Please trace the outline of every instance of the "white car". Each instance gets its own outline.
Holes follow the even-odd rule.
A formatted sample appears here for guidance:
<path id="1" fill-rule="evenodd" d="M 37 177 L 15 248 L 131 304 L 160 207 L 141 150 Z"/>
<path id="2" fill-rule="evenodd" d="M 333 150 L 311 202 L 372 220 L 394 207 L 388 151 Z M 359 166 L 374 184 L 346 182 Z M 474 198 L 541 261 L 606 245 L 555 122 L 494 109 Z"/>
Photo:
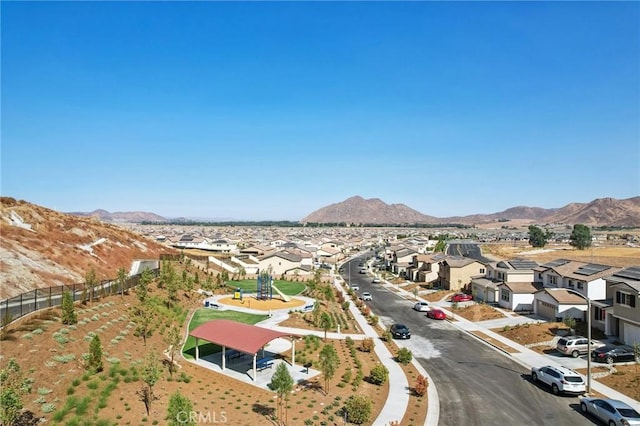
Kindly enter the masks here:
<path id="1" fill-rule="evenodd" d="M 414 305 L 413 309 L 419 312 L 426 312 L 430 310 L 429 304 L 426 302 L 418 302 Z"/>
<path id="2" fill-rule="evenodd" d="M 367 292 L 363 292 L 360 297 L 363 301 L 370 301 L 372 300 L 372 296 L 371 293 Z"/>
<path id="3" fill-rule="evenodd" d="M 564 367 L 544 366 L 542 367 L 533 367 L 531 370 L 531 377 L 533 382 L 540 383 L 550 387 L 552 392 L 557 395 L 561 393 L 570 394 L 584 394 L 586 391 L 586 386 L 583 377 L 575 371 Z"/>
<path id="4" fill-rule="evenodd" d="M 357 284 L 351 284 L 350 288 L 354 291 L 358 291 L 359 289 L 359 285 Z"/>
<path id="5" fill-rule="evenodd" d="M 379 283 L 381 282 L 379 278 L 374 278 L 372 281 L 372 283 Z"/>

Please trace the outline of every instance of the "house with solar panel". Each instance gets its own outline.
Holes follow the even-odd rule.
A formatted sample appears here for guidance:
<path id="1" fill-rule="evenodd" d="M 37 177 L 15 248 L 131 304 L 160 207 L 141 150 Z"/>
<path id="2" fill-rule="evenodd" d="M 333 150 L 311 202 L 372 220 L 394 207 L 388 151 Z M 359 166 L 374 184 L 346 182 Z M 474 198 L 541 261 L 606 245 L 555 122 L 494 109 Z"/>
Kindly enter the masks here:
<path id="1" fill-rule="evenodd" d="M 593 313 L 592 324 L 596 321 L 607 335 L 618 336 L 618 340 L 629 345 L 640 342 L 640 266 L 633 266 L 616 272 L 610 276 L 606 277 L 607 289 L 607 298 L 601 303 L 592 303 L 592 309 Z"/>
<path id="2" fill-rule="evenodd" d="M 557 259 L 534 268 L 535 280 L 543 288 L 535 293 L 533 308 L 535 313 L 549 320 L 559 321 L 566 317 L 571 317 L 583 322 L 587 320 L 588 299 L 593 302 L 604 301 L 607 297 L 607 285 L 606 278 L 618 272 L 621 268 L 598 264 L 581 262 L 564 259 Z"/>
<path id="3" fill-rule="evenodd" d="M 535 284 L 533 268 L 539 266 L 536 262 L 525 259 L 513 259 L 487 263 L 484 277 L 476 277 L 471 280 L 471 288 L 474 300 L 489 303 L 498 303 L 502 308 L 518 311 L 532 311 L 533 294 L 542 287 Z"/>

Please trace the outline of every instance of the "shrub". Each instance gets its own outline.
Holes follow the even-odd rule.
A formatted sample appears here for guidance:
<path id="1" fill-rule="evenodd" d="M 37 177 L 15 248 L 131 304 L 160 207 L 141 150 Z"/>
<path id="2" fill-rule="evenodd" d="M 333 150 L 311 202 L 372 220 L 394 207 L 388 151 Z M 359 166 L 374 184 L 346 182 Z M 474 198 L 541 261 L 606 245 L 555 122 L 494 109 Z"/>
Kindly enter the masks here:
<path id="1" fill-rule="evenodd" d="M 419 375 L 416 379 L 416 381 L 413 390 L 415 395 L 421 397 L 425 395 L 427 390 L 427 382 L 425 377 L 421 375 Z"/>
<path id="2" fill-rule="evenodd" d="M 360 395 L 353 395 L 346 400 L 344 409 L 347 415 L 347 418 L 350 423 L 361 424 L 368 422 L 371 416 L 372 408 L 372 402 L 368 397 Z"/>
<path id="3" fill-rule="evenodd" d="M 391 333 L 388 329 L 384 331 L 382 335 L 382 339 L 386 342 L 391 342 L 392 340 L 392 335 Z"/>
<path id="4" fill-rule="evenodd" d="M 397 360 L 404 365 L 405 365 L 411 362 L 412 358 L 412 353 L 409 349 L 403 347 L 403 348 L 399 349 L 397 355 Z"/>
<path id="5" fill-rule="evenodd" d="M 387 368 L 382 364 L 378 363 L 371 369 L 370 376 L 370 380 L 373 384 L 380 385 L 384 384 L 388 379 L 389 372 Z"/>
<path id="6" fill-rule="evenodd" d="M 373 327 L 377 326 L 379 319 L 377 315 L 373 315 L 372 313 L 369 318 L 369 322 Z"/>
<path id="7" fill-rule="evenodd" d="M 362 340 L 361 345 L 361 349 L 363 352 L 367 352 L 367 353 L 372 351 L 374 347 L 374 342 L 372 338 L 366 338 Z"/>

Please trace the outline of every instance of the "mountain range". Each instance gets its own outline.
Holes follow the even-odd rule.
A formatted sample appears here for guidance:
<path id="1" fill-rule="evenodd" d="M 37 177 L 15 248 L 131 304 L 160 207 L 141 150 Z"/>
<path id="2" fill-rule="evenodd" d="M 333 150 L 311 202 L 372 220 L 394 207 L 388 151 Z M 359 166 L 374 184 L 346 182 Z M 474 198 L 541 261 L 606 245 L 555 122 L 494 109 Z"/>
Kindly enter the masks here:
<path id="1" fill-rule="evenodd" d="M 593 226 L 640 227 L 640 196 L 621 200 L 610 198 L 603 198 L 594 200 L 588 203 L 571 203 L 561 208 L 549 209 L 522 206 L 510 208 L 501 212 L 489 214 L 481 214 L 440 218 L 423 214 L 403 204 L 387 204 L 377 198 L 365 199 L 360 196 L 353 196 L 343 201 L 318 209 L 305 217 L 299 222 L 306 223 L 337 223 L 360 224 L 449 224 L 453 223 L 470 225 L 510 220 L 524 220 L 540 224 L 560 223 L 569 225 L 578 223 Z"/>
<path id="2" fill-rule="evenodd" d="M 640 227 L 640 196 L 625 199 L 603 198 L 596 199 L 588 203 L 571 203 L 563 207 L 547 209 L 536 207 L 521 206 L 513 207 L 497 213 L 446 217 L 437 217 L 424 214 L 403 204 L 388 204 L 378 198 L 365 199 L 360 196 L 353 196 L 343 201 L 323 207 L 309 214 L 299 221 L 303 223 L 336 223 L 359 224 L 458 224 L 471 225 L 511 220 L 520 220 L 541 224 L 561 223 L 570 225 L 578 223 L 593 226 Z M 100 209 L 87 213 L 75 212 L 69 213 L 78 216 L 93 217 L 105 222 L 188 222 L 189 218 L 169 219 L 150 212 L 111 212 Z"/>

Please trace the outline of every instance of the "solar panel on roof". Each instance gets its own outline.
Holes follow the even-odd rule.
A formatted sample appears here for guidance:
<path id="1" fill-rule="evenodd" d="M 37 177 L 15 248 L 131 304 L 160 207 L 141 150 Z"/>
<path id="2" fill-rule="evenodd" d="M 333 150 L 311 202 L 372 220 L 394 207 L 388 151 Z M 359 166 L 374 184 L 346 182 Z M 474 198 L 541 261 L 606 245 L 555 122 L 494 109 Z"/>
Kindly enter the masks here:
<path id="1" fill-rule="evenodd" d="M 509 263 L 511 264 L 513 268 L 518 270 L 531 269 L 536 267 L 539 265 L 535 262 L 530 260 L 520 259 L 514 259 L 516 260 L 511 260 Z"/>
<path id="2" fill-rule="evenodd" d="M 631 279 L 640 281 L 640 267 L 630 267 L 625 269 L 614 274 L 614 276 Z"/>
<path id="3" fill-rule="evenodd" d="M 578 268 L 578 269 L 575 273 L 580 275 L 584 275 L 588 276 L 599 273 L 606 270 L 610 268 L 611 267 L 603 265 L 595 264 L 588 264 Z"/>
<path id="4" fill-rule="evenodd" d="M 563 265 L 569 263 L 569 260 L 563 259 L 558 259 L 542 265 L 542 266 L 547 267 L 555 267 Z"/>

